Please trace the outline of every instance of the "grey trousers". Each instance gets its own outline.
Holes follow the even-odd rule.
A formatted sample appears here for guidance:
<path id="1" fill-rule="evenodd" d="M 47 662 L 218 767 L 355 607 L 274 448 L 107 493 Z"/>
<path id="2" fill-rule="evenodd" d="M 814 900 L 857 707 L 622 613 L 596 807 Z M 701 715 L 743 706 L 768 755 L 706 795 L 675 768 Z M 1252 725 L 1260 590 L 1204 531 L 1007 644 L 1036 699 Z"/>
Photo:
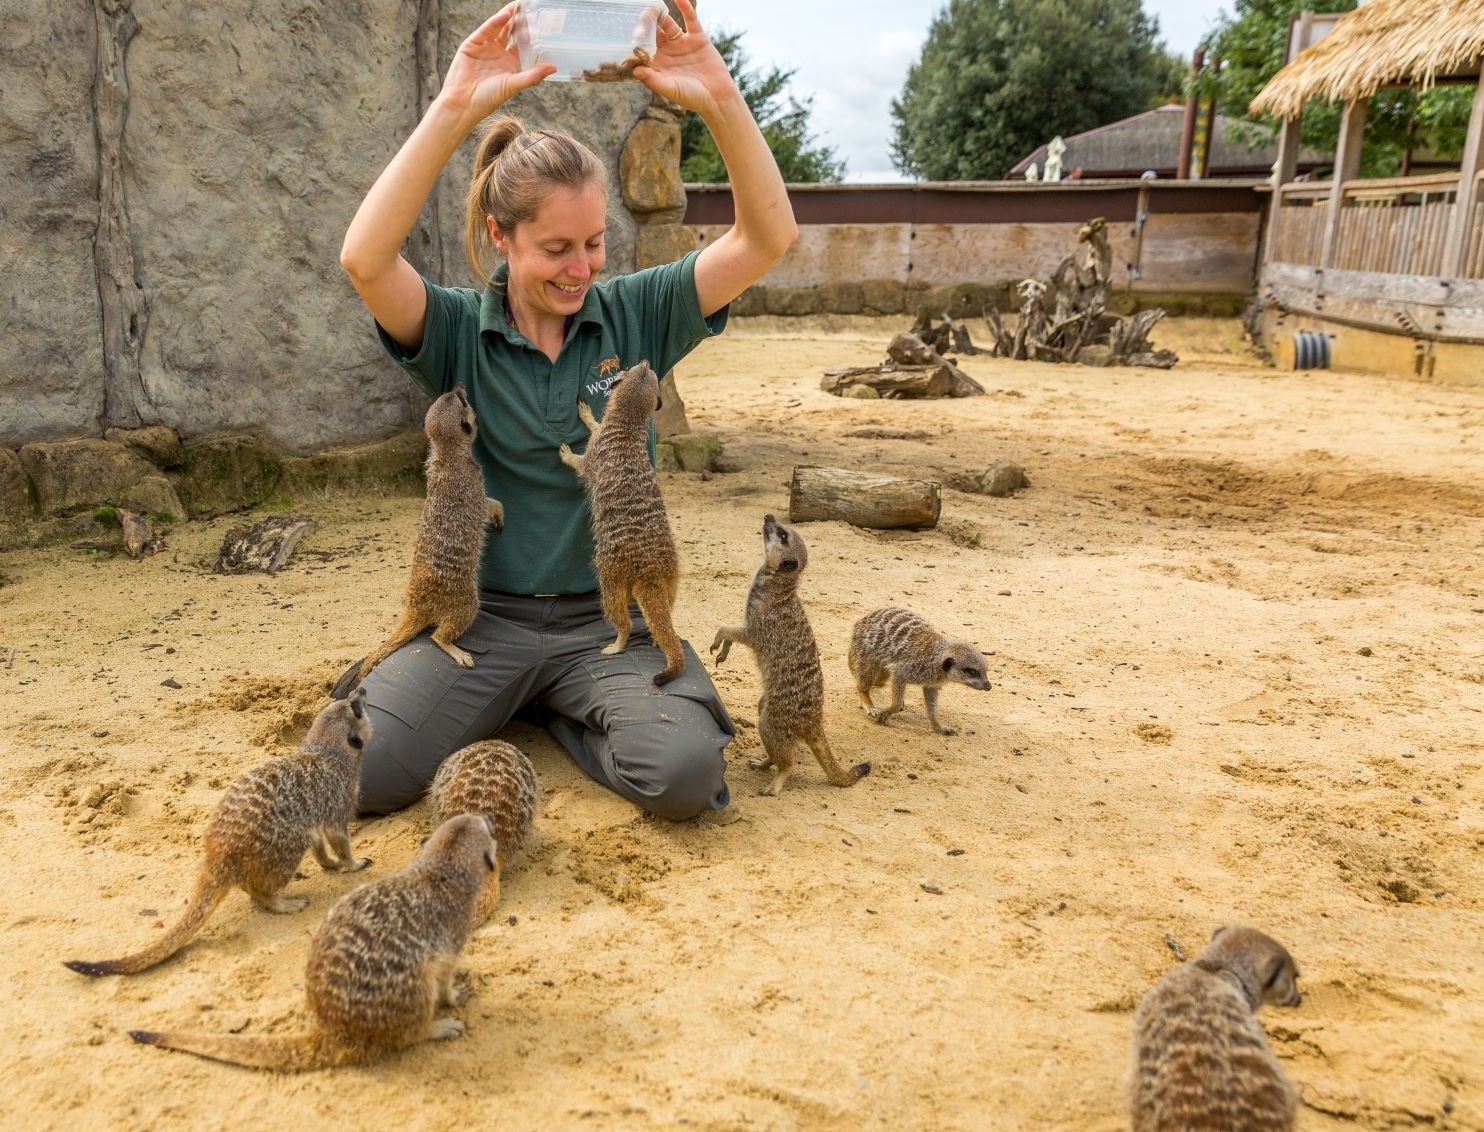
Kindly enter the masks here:
<path id="1" fill-rule="evenodd" d="M 480 614 L 457 643 L 476 660 L 473 669 L 462 669 L 424 634 L 382 661 L 363 682 L 374 733 L 362 757 L 360 811 L 383 815 L 410 805 L 424 794 L 442 761 L 461 746 L 496 735 L 517 712 L 534 707 L 536 716 L 590 777 L 656 815 L 679 821 L 729 804 L 723 752 L 736 731 L 699 658 L 687 642 L 683 675 L 657 689 L 651 679 L 665 664 L 636 605 L 631 607 L 633 629 L 625 652 L 607 657 L 600 652 L 616 635 L 603 617 L 599 594 L 535 597 L 481 591 Z"/>

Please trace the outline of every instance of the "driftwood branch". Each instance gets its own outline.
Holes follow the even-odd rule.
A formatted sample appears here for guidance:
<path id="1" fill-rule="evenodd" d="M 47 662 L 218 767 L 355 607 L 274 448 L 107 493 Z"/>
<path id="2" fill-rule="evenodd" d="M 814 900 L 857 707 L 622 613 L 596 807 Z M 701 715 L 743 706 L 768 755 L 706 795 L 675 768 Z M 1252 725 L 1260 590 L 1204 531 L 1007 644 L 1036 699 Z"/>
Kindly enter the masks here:
<path id="1" fill-rule="evenodd" d="M 997 312 L 989 308 L 984 313 L 995 339 L 993 354 L 1014 359 L 1104 365 L 1140 365 L 1166 368 L 1178 361 L 1174 352 L 1154 350 L 1147 342 L 1148 331 L 1163 314 L 1162 310 L 1143 311 L 1127 320 L 1106 313 L 1107 296 L 1112 280 L 1112 257 L 1105 219 L 1095 218 L 1080 227 L 1077 238 L 1083 249 L 1064 258 L 1046 281 L 1026 279 L 1017 287 L 1021 300 L 1017 325 L 1013 334 L 1004 327 Z"/>
<path id="2" fill-rule="evenodd" d="M 875 367 L 856 367 L 827 371 L 821 383 L 822 390 L 839 395 L 851 385 L 868 385 L 884 398 L 893 399 L 958 397 L 982 395 L 985 389 L 913 332 L 897 334 L 888 346 L 886 363 Z"/>
<path id="3" fill-rule="evenodd" d="M 929 528 L 936 526 L 941 508 L 940 485 L 937 481 L 901 479 L 830 467 L 799 465 L 794 468 L 790 491 L 789 522 L 840 519 L 859 527 L 882 529 L 910 527 Z"/>

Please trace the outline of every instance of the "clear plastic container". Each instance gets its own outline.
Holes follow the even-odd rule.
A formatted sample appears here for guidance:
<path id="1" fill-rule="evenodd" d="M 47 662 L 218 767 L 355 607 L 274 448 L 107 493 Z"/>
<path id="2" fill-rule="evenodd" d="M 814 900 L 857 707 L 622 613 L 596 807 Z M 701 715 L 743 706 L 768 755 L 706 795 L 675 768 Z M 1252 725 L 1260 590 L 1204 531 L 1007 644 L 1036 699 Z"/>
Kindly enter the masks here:
<path id="1" fill-rule="evenodd" d="M 511 41 L 518 52 L 522 69 L 550 61 L 558 68 L 548 81 L 616 81 L 630 77 L 633 67 L 647 63 L 656 50 L 659 17 L 667 10 L 661 0 L 522 0 L 511 23 Z"/>

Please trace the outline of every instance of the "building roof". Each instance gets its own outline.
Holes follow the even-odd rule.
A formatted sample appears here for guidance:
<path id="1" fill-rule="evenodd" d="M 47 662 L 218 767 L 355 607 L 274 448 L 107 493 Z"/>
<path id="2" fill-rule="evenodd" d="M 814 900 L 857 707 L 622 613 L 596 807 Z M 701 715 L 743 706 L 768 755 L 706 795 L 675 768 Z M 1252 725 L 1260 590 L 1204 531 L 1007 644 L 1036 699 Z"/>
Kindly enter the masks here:
<path id="1" fill-rule="evenodd" d="M 1478 78 L 1484 46 L 1484 0 L 1372 0 L 1340 18 L 1324 38 L 1302 52 L 1274 76 L 1250 104 L 1250 113 L 1297 118 L 1308 101 L 1350 102 L 1366 99 L 1384 86 L 1416 83 L 1423 88 L 1445 79 Z"/>
<path id="2" fill-rule="evenodd" d="M 1185 109 L 1180 105 L 1167 105 L 1063 139 L 1067 147 L 1062 157 L 1063 175 L 1080 166 L 1085 178 L 1138 177 L 1148 170 L 1165 179 L 1177 174 Z M 1233 119 L 1218 113 L 1215 118 L 1213 142 L 1205 174 L 1209 178 L 1268 177 L 1277 158 L 1276 138 L 1254 149 L 1228 136 Z M 1017 163 L 1006 176 L 1019 179 L 1032 161 L 1043 171 L 1047 152 L 1045 143 Z M 1300 152 L 1299 167 L 1302 171 L 1331 163 L 1332 156 L 1307 147 Z"/>

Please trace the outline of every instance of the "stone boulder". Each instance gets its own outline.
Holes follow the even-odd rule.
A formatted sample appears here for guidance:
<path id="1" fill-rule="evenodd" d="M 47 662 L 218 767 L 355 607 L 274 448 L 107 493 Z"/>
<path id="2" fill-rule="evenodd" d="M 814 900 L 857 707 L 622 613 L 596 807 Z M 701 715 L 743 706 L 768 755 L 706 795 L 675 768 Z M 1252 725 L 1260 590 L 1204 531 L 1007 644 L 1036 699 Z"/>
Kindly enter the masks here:
<path id="1" fill-rule="evenodd" d="M 35 518 L 36 513 L 32 502 L 29 482 L 18 454 L 9 448 L 0 448 L 0 530 L 17 530 Z"/>
<path id="2" fill-rule="evenodd" d="M 48 518 L 72 514 L 102 505 L 121 505 L 134 487 L 144 480 L 159 477 L 159 468 L 122 445 L 101 439 L 91 438 L 50 443 L 40 442 L 21 447 L 19 458 L 34 491 L 40 513 Z"/>
<path id="3" fill-rule="evenodd" d="M 185 444 L 181 469 L 174 477 L 174 482 L 189 518 L 210 517 L 255 506 L 269 499 L 281 482 L 283 471 L 281 457 L 261 439 L 251 436 L 222 436 Z"/>

